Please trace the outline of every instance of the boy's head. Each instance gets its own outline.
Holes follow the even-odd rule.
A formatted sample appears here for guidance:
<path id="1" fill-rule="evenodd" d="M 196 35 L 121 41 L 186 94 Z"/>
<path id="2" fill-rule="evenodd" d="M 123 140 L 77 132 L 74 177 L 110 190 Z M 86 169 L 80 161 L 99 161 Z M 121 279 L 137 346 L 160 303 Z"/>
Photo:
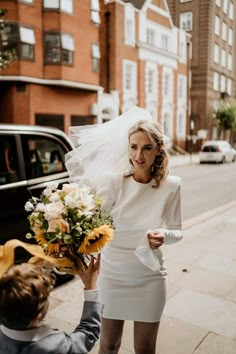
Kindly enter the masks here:
<path id="1" fill-rule="evenodd" d="M 34 325 L 34 321 L 38 321 L 42 320 L 46 313 L 48 308 L 48 298 L 54 284 L 54 278 L 50 275 L 45 274 L 42 268 L 28 263 L 22 263 L 24 264 L 13 266 L 7 270 L 0 279 L 0 323 L 11 329 L 25 329 Z"/>

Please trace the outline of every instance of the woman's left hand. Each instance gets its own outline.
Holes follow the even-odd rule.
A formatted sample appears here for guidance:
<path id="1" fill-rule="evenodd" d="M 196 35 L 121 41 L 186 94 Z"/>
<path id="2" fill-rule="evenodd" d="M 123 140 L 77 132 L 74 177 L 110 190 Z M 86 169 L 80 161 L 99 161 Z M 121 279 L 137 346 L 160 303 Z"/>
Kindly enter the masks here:
<path id="1" fill-rule="evenodd" d="M 154 230 L 150 232 L 147 235 L 150 247 L 150 248 L 154 250 L 157 249 L 163 245 L 165 238 L 165 236 L 163 232 L 162 231 Z"/>

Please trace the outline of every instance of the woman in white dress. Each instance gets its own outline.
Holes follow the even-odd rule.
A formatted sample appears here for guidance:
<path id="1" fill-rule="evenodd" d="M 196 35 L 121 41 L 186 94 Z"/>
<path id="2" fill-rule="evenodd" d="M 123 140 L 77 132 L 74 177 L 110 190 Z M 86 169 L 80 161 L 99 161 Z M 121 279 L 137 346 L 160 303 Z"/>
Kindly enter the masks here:
<path id="1" fill-rule="evenodd" d="M 180 194 L 181 182 L 179 177 L 173 176 L 168 176 L 168 157 L 165 146 L 165 138 L 159 124 L 154 122 L 148 112 L 136 107 L 125 116 L 127 120 L 118 120 L 99 128 L 102 133 L 98 130 L 95 134 L 90 130 L 91 135 L 87 134 L 87 140 L 83 145 L 83 139 L 80 139 L 80 147 L 76 153 L 81 153 L 81 162 L 83 175 L 89 179 L 103 201 L 103 207 L 110 212 L 113 218 L 115 227 L 115 233 L 113 241 L 103 249 L 99 283 L 101 291 L 101 299 L 105 306 L 103 315 L 99 354 L 118 353 L 121 344 L 124 321 L 129 320 L 134 321 L 134 350 L 136 354 L 155 354 L 158 330 L 160 321 L 166 301 L 167 283 L 167 273 L 162 246 L 176 242 L 182 239 L 181 222 L 181 207 Z M 81 148 L 90 141 L 89 150 L 94 150 L 89 159 Z M 102 142 L 102 147 L 95 145 L 91 148 L 98 136 Z M 129 171 L 124 172 L 125 158 L 129 164 Z M 73 167 L 71 177 L 78 175 L 78 171 Z M 71 159 L 72 166 L 77 166 L 75 160 Z M 108 142 L 107 136 L 113 137 Z M 97 160 L 99 164 L 94 171 Z M 115 152 L 117 154 L 117 169 Z M 110 152 L 105 154 L 107 148 Z"/>

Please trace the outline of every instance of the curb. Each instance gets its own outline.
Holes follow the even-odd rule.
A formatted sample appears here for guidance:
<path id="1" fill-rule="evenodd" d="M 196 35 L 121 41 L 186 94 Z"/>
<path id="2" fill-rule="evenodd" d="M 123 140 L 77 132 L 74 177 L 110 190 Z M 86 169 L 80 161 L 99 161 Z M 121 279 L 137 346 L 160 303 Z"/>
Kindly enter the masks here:
<path id="1" fill-rule="evenodd" d="M 232 201 L 228 203 L 218 207 L 214 209 L 204 213 L 196 217 L 189 219 L 184 222 L 183 223 L 183 230 L 186 230 L 191 228 L 200 223 L 210 219 L 219 214 L 233 207 L 236 207 L 236 201 Z"/>

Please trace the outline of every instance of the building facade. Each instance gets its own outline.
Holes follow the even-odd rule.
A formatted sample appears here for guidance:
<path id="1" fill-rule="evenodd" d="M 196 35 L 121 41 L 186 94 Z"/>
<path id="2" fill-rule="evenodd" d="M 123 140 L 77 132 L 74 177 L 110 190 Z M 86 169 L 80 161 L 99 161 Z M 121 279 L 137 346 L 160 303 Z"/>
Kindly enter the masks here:
<path id="1" fill-rule="evenodd" d="M 100 82 L 106 96 L 110 93 L 118 92 L 119 98 L 119 110 L 121 114 L 134 105 L 138 105 L 150 111 L 154 120 L 159 121 L 163 127 L 166 135 L 170 137 L 172 145 L 178 145 L 185 148 L 186 144 L 186 135 L 188 127 L 188 83 L 189 65 L 188 48 L 191 38 L 184 30 L 180 30 L 173 25 L 167 4 L 165 0 L 127 1 L 112 0 L 100 2 L 101 10 L 100 38 L 106 38 L 101 41 L 101 73 Z M 107 106 L 102 108 L 107 112 L 112 112 L 112 106 L 107 99 Z"/>
<path id="2" fill-rule="evenodd" d="M 67 132 L 70 125 L 79 125 L 105 122 L 126 111 L 135 105 L 148 109 L 155 120 L 160 122 L 172 145 L 177 145 L 185 149 L 189 124 L 189 48 L 191 41 L 191 36 L 173 24 L 166 0 L 51 0 L 16 0 L 8 1 L 2 0 L 1 7 L 7 9 L 8 29 L 2 41 L 6 47 L 16 45 L 17 49 L 18 59 L 0 73 L 0 122 L 49 125 L 56 126 Z"/>
<path id="3" fill-rule="evenodd" d="M 235 10 L 236 0 L 167 0 L 174 24 L 192 35 L 191 86 L 190 94 L 191 100 L 191 119 L 196 134 L 199 130 L 204 133 L 210 138 L 216 138 L 217 134 L 215 125 L 214 112 L 219 106 L 221 99 L 235 99 L 235 74 L 236 51 L 235 44 Z"/>
<path id="4" fill-rule="evenodd" d="M 97 118 L 97 103 L 101 88 L 99 84 L 99 68 L 100 58 L 99 27 L 100 21 L 99 0 L 88 1 L 58 0 L 29 0 L 7 1 L 2 0 L 1 7 L 7 9 L 7 13 L 5 17 L 7 21 L 7 28 L 1 39 L 4 48 L 17 47 L 17 59 L 7 68 L 0 72 L 0 121 L 8 123 L 38 124 L 55 126 L 66 131 L 70 125 L 93 124 Z"/>

